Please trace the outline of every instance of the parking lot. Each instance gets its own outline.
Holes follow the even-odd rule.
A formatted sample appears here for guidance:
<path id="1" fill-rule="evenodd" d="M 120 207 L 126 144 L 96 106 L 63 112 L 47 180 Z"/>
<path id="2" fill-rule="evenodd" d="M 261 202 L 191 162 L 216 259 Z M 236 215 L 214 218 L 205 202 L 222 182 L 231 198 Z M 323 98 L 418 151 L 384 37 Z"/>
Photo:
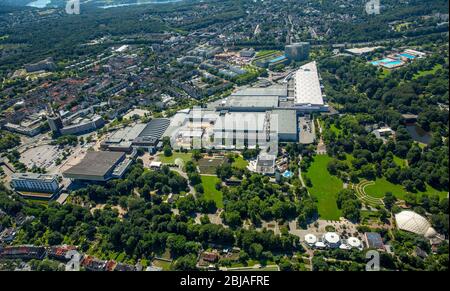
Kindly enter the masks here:
<path id="1" fill-rule="evenodd" d="M 312 120 L 308 117 L 300 117 L 299 120 L 299 128 L 300 132 L 299 137 L 299 142 L 302 144 L 309 144 L 314 143 L 315 139 L 315 127 Z"/>
<path id="2" fill-rule="evenodd" d="M 20 162 L 24 163 L 27 168 L 31 168 L 35 165 L 36 167 L 43 168 L 49 170 L 55 166 L 55 162 L 58 157 L 62 156 L 63 150 L 58 148 L 57 146 L 49 145 L 42 145 L 36 147 L 25 150 L 21 155 Z"/>

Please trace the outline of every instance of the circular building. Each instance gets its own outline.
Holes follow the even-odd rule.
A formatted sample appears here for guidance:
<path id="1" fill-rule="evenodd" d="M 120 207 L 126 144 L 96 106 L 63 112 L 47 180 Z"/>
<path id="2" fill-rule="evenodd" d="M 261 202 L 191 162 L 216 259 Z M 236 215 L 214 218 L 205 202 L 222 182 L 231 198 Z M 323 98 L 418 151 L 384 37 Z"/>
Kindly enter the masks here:
<path id="1" fill-rule="evenodd" d="M 315 235 L 311 234 L 307 234 L 304 239 L 307 244 L 312 246 L 313 245 L 317 242 L 317 237 Z"/>
<path id="2" fill-rule="evenodd" d="M 426 218 L 412 211 L 403 211 L 395 215 L 395 218 L 398 229 L 410 232 L 427 237 L 432 237 L 436 235 L 436 231 L 432 228 L 430 223 L 428 222 Z"/>
<path id="3" fill-rule="evenodd" d="M 328 245 L 330 247 L 338 247 L 340 243 L 340 238 L 338 234 L 334 232 L 327 232 L 323 237 L 323 239 L 324 243 Z"/>
<path id="4" fill-rule="evenodd" d="M 358 248 L 358 249 L 362 247 L 362 243 L 361 242 L 358 238 L 354 237 L 350 237 L 347 239 L 347 243 L 350 247 L 354 248 Z"/>

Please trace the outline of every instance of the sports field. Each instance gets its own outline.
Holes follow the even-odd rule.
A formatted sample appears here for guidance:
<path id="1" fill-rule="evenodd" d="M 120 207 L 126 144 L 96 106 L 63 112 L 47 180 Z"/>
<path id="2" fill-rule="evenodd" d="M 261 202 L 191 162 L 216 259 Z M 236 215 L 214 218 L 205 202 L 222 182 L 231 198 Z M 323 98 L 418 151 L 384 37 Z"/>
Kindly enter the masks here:
<path id="1" fill-rule="evenodd" d="M 343 189 L 343 183 L 337 177 L 333 176 L 327 171 L 327 163 L 333 159 L 326 155 L 315 156 L 314 160 L 307 172 L 303 173 L 304 176 L 310 178 L 313 186 L 309 188 L 309 192 L 318 199 L 318 209 L 320 217 L 327 220 L 339 220 L 341 213 L 337 206 L 336 201 L 338 192 Z"/>

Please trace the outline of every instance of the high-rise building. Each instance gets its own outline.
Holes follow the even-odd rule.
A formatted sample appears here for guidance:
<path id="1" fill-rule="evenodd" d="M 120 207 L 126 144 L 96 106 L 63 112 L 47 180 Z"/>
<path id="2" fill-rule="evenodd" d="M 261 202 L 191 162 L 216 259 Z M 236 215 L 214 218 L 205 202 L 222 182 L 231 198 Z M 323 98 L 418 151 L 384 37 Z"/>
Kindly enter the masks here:
<path id="1" fill-rule="evenodd" d="M 47 120 L 50 128 L 52 131 L 53 132 L 59 133 L 60 129 L 64 127 L 61 117 L 57 115 L 53 115 L 51 116 L 47 116 Z"/>
<path id="2" fill-rule="evenodd" d="M 309 57 L 310 47 L 310 43 L 306 42 L 298 42 L 300 43 L 295 43 L 288 45 L 285 46 L 285 54 L 287 58 L 291 61 L 303 61 L 308 59 Z"/>

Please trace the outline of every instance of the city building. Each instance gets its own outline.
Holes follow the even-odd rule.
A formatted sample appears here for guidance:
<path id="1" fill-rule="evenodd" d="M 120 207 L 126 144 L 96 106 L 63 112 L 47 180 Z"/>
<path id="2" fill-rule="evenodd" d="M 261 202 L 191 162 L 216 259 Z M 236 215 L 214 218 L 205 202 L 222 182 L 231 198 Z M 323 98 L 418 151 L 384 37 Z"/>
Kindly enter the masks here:
<path id="1" fill-rule="evenodd" d="M 310 43 L 306 42 L 298 42 L 300 43 L 295 43 L 288 45 L 285 46 L 285 54 L 287 58 L 290 61 L 303 61 L 308 59 L 309 57 L 310 47 Z"/>
<path id="2" fill-rule="evenodd" d="M 25 69 L 28 72 L 26 73 L 31 73 L 41 71 L 52 71 L 56 69 L 56 66 L 51 57 L 36 63 L 24 65 Z"/>
<path id="3" fill-rule="evenodd" d="M 60 133 L 60 130 L 64 127 L 63 122 L 60 116 L 58 115 L 50 115 L 46 117 L 50 128 L 52 132 L 56 133 Z"/>
<path id="4" fill-rule="evenodd" d="M 15 190 L 20 191 L 36 192 L 49 193 L 53 193 L 57 192 L 60 188 L 57 175 L 40 174 L 32 173 L 13 173 L 11 177 L 11 185 Z"/>
<path id="5" fill-rule="evenodd" d="M 95 130 L 100 128 L 104 126 L 105 122 L 103 118 L 102 117 L 98 115 L 93 115 L 95 116 L 85 118 L 81 117 L 78 118 L 74 120 L 68 125 L 67 125 L 60 129 L 60 133 L 63 135 L 75 135 L 84 134 Z"/>
<path id="6" fill-rule="evenodd" d="M 382 48 L 378 46 L 374 47 L 368 47 L 354 48 L 346 49 L 346 53 L 347 52 L 351 54 L 360 56 L 366 54 L 373 52 L 376 50 Z"/>
<path id="7" fill-rule="evenodd" d="M 276 157 L 275 155 L 261 154 L 257 156 L 256 165 L 256 172 L 261 174 L 268 175 L 274 175 L 275 173 L 275 165 Z"/>
<path id="8" fill-rule="evenodd" d="M 124 169 L 124 165 L 129 166 L 125 153 L 121 152 L 96 151 L 88 151 L 85 157 L 81 161 L 64 172 L 63 171 L 63 176 L 74 180 L 104 182 L 114 178 L 121 178 L 116 173 L 123 174 L 126 170 L 126 166 Z"/>
<path id="9" fill-rule="evenodd" d="M 38 135 L 41 131 L 42 130 L 40 121 L 35 123 L 26 125 L 22 124 L 6 123 L 3 127 L 4 129 L 17 133 L 32 137 Z"/>
<path id="10" fill-rule="evenodd" d="M 37 259 L 39 260 L 44 258 L 46 254 L 46 251 L 44 247 L 40 247 L 29 245 L 26 245 L 22 246 L 7 246 L 9 247 L 0 248 L 0 259 L 21 259 L 25 260 L 32 259 Z"/>
<path id="11" fill-rule="evenodd" d="M 240 57 L 244 57 L 249 58 L 253 57 L 255 54 L 255 50 L 252 48 L 248 49 L 244 49 L 239 52 Z"/>

